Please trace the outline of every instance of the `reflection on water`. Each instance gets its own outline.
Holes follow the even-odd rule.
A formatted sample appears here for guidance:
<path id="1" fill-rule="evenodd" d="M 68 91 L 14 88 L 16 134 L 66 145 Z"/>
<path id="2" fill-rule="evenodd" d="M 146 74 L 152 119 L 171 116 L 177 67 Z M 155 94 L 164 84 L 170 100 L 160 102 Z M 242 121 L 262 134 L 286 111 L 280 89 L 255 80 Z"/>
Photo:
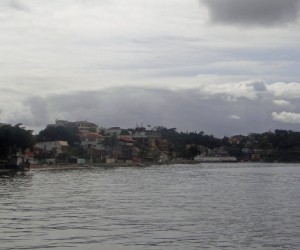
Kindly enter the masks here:
<path id="1" fill-rule="evenodd" d="M 202 249 L 300 249 L 300 166 L 293 165 L 245 164 L 202 164 L 197 165 L 155 166 L 144 168 L 105 168 L 66 170 L 31 171 L 22 174 L 0 175 L 0 249 L 41 249 L 45 248 L 68 249 Z"/>

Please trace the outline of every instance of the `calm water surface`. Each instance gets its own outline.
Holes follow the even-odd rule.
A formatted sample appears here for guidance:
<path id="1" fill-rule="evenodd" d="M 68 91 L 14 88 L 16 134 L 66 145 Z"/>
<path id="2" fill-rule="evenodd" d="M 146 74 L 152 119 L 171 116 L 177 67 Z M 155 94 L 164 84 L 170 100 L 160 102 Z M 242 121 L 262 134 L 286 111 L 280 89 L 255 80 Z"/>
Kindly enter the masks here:
<path id="1" fill-rule="evenodd" d="M 69 170 L 38 170 L 12 175 L 0 175 L 0 249 L 173 249 L 300 249 L 300 164 L 202 164 L 196 165 L 155 166 L 144 168 L 104 168 Z"/>

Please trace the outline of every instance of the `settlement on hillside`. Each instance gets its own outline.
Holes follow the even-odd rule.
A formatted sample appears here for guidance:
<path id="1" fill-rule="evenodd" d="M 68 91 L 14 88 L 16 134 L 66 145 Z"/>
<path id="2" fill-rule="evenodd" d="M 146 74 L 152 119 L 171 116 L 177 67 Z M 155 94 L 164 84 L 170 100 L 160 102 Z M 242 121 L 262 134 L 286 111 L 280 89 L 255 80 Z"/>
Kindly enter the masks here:
<path id="1" fill-rule="evenodd" d="M 175 128 L 167 128 L 160 126 L 138 125 L 134 128 L 125 129 L 118 127 L 102 128 L 93 123 L 86 121 L 71 122 L 57 119 L 54 124 L 50 124 L 36 136 L 32 135 L 32 131 L 27 130 L 18 124 L 14 126 L 2 123 L 0 127 L 1 153 L 1 159 L 5 159 L 10 155 L 17 154 L 31 159 L 35 159 L 42 163 L 80 163 L 91 162 L 108 163 L 119 162 L 130 163 L 149 162 L 162 163 L 186 160 L 192 161 L 202 159 L 214 159 L 221 161 L 226 159 L 242 161 L 295 162 L 300 162 L 300 132 L 280 130 L 270 131 L 260 134 L 251 133 L 247 136 L 239 135 L 218 139 L 211 135 L 206 135 L 202 132 L 177 132 Z"/>

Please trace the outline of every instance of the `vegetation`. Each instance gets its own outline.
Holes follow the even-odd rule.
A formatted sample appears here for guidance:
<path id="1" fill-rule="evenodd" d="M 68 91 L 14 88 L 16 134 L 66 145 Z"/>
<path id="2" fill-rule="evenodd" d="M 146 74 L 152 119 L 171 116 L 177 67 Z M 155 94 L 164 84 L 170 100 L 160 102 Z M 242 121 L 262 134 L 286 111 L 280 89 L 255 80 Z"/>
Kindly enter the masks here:
<path id="1" fill-rule="evenodd" d="M 176 158 L 192 159 L 197 155 L 213 151 L 221 147 L 229 156 L 234 156 L 243 161 L 254 160 L 270 162 L 300 162 L 300 132 L 296 132 L 288 130 L 278 130 L 257 134 L 252 133 L 247 136 L 237 135 L 231 138 L 225 137 L 221 139 L 217 138 L 212 135 L 206 135 L 203 131 L 199 132 L 177 132 L 176 128 L 169 128 L 158 126 L 151 130 L 158 133 L 162 140 L 166 141 L 163 151 L 168 151 L 169 156 Z M 32 131 L 24 128 L 18 124 L 14 126 L 8 125 L 0 125 L 0 157 L 4 158 L 22 151 L 28 148 L 32 151 L 35 142 L 52 141 L 67 141 L 70 146 L 68 150 L 68 155 L 61 155 L 60 158 L 65 159 L 69 156 L 85 157 L 90 154 L 90 150 L 84 150 L 80 145 L 79 132 L 77 128 L 71 127 L 48 127 L 43 130 L 36 136 L 32 135 Z M 113 148 L 119 143 L 117 135 L 113 135 L 104 139 L 103 145 L 107 153 L 111 153 Z M 143 157 L 149 156 L 148 146 L 147 141 L 137 141 L 134 146 L 139 149 L 139 156 Z M 157 150 L 161 149 L 159 139 L 156 143 L 157 147 L 156 151 L 151 151 L 152 155 L 157 155 Z M 129 130 L 123 130 L 121 135 L 130 135 Z M 47 153 L 56 155 L 56 152 Z"/>
<path id="2" fill-rule="evenodd" d="M 68 143 L 71 147 L 75 145 L 75 144 L 79 142 L 79 133 L 77 128 L 73 127 L 65 127 L 61 126 L 55 127 L 50 126 L 44 129 L 45 130 L 40 131 L 36 138 L 37 142 L 50 141 L 67 141 Z"/>
<path id="3" fill-rule="evenodd" d="M 11 155 L 15 155 L 18 152 L 23 152 L 26 148 L 33 149 L 33 148 L 35 141 L 34 137 L 31 130 L 27 130 L 24 128 L 19 126 L 22 124 L 18 124 L 14 126 L 8 125 L 4 125 L 0 127 L 0 154 L 1 158 L 4 158 Z"/>
<path id="4" fill-rule="evenodd" d="M 163 127 L 158 127 L 157 129 L 161 134 L 162 138 L 168 139 L 167 140 L 174 145 L 174 150 L 177 154 L 177 157 L 180 157 L 188 159 L 202 153 L 206 150 L 221 147 L 225 148 L 230 156 L 234 156 L 241 160 L 257 160 L 271 162 L 277 161 L 280 162 L 300 162 L 300 132 L 289 131 L 285 130 L 276 130 L 272 133 L 271 131 L 260 134 L 256 134 L 252 133 L 247 136 L 237 135 L 238 141 L 230 141 L 228 137 L 226 137 L 219 139 L 211 135 L 205 135 L 204 132 L 186 132 L 188 133 L 177 132 L 175 128 L 170 129 Z M 259 158 L 254 158 L 252 157 L 259 154 Z"/>
<path id="5" fill-rule="evenodd" d="M 221 140 L 211 135 L 205 135 L 203 131 L 198 133 L 194 132 L 186 133 L 180 132 L 180 133 L 176 131 L 176 128 L 169 129 L 164 127 L 158 127 L 157 129 L 160 133 L 162 137 L 170 142 L 173 146 L 172 152 L 173 151 L 177 153 L 177 157 L 189 159 L 201 153 L 198 146 L 200 145 L 207 148 L 211 149 L 222 146 Z M 193 145 L 187 148 L 186 145 Z"/>

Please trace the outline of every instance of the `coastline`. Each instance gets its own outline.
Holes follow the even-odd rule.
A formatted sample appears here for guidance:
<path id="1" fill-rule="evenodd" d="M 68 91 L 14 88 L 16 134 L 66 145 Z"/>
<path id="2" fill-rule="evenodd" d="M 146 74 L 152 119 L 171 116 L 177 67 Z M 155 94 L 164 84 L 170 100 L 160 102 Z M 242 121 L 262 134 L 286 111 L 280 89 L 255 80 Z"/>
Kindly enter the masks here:
<path id="1" fill-rule="evenodd" d="M 109 163 L 103 163 L 85 164 L 82 165 L 78 164 L 49 164 L 51 165 L 43 164 L 35 164 L 30 166 L 30 170 L 45 170 L 74 169 L 95 168 L 105 168 L 126 167 L 147 167 L 155 165 L 165 165 L 186 164 L 198 164 L 200 163 L 195 161 L 189 160 L 181 160 L 177 161 L 173 161 L 160 163 L 161 162 L 152 162 L 132 163 L 125 163 L 121 162 Z"/>
<path id="2" fill-rule="evenodd" d="M 63 170 L 82 169 L 105 168 L 124 168 L 122 167 L 129 168 L 141 168 L 154 166 L 181 165 L 194 165 L 206 163 L 254 163 L 252 162 L 202 162 L 190 160 L 180 160 L 178 161 L 173 161 L 161 163 L 157 162 L 153 162 L 133 163 L 124 163 L 120 162 L 112 163 L 94 163 L 93 165 L 85 164 L 53 164 L 49 165 L 45 164 L 35 164 L 31 165 L 29 170 L 21 171 L 23 170 L 4 169 L 0 169 L 0 173 L 17 172 L 39 171 L 46 170 Z M 266 162 L 258 162 L 261 163 L 268 163 Z M 277 164 L 281 162 L 276 162 Z"/>
<path id="3" fill-rule="evenodd" d="M 49 165 L 43 164 L 35 164 L 30 166 L 30 171 L 33 170 L 52 170 L 69 169 L 76 169 L 89 168 L 90 166 L 74 164 L 53 164 Z"/>
<path id="4" fill-rule="evenodd" d="M 194 164 L 197 162 L 187 161 L 177 161 L 179 162 L 174 162 L 156 163 L 152 162 L 134 163 L 124 163 L 120 162 L 112 163 L 95 163 L 91 165 L 87 164 L 53 164 L 47 165 L 49 164 L 33 164 L 31 165 L 29 170 L 21 171 L 23 170 L 5 169 L 0 169 L 0 173 L 15 172 L 39 171 L 42 170 L 61 170 L 82 169 L 103 168 L 108 168 L 129 167 L 136 167 L 138 168 L 143 167 L 147 167 L 155 165 L 163 165 L 184 164 Z"/>

